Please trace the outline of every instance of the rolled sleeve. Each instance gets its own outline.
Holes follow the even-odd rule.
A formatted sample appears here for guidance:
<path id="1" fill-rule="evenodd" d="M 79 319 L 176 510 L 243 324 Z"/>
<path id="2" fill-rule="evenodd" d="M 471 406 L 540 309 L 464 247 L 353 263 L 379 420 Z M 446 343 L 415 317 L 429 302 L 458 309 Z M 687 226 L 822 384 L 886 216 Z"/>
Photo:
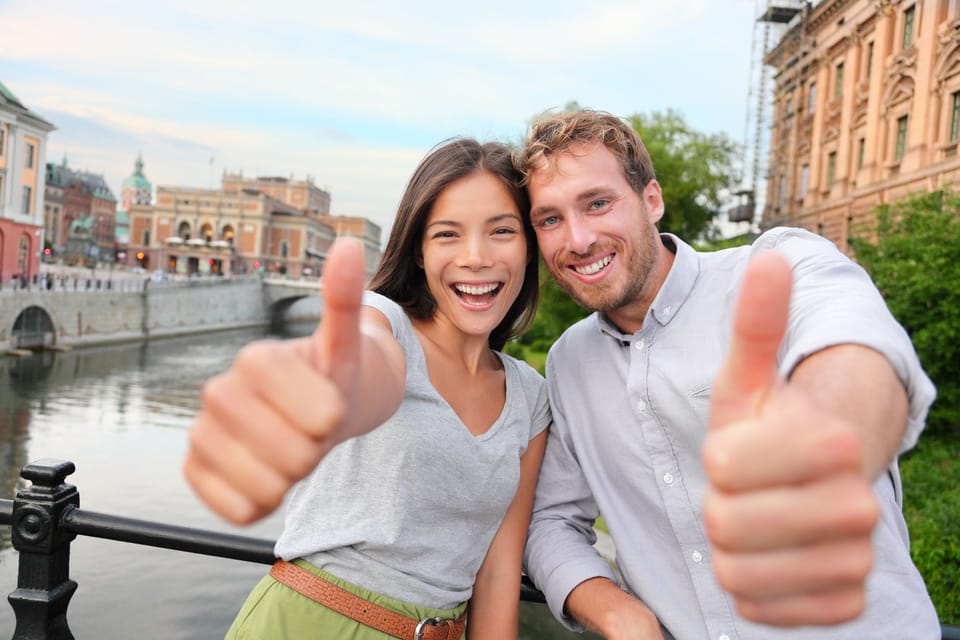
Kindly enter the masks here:
<path id="1" fill-rule="evenodd" d="M 904 386 L 909 400 L 908 420 L 897 453 L 903 453 L 915 445 L 924 427 L 927 414 L 936 396 L 935 387 L 924 371 L 908 334 L 890 312 L 882 296 L 865 270 L 840 252 L 831 242 L 812 233 L 797 229 L 778 229 L 765 234 L 767 242 L 755 244 L 755 249 L 774 249 L 786 257 L 793 267 L 794 275 L 790 328 L 781 353 L 781 371 L 786 376 L 805 358 L 825 348 L 841 344 L 857 344 L 873 349 L 886 357 Z"/>
<path id="2" fill-rule="evenodd" d="M 592 526 L 599 514 L 597 506 L 577 460 L 569 446 L 567 426 L 559 406 L 552 396 L 554 424 L 549 435 L 540 474 L 524 555 L 525 570 L 534 583 L 545 595 L 548 605 L 556 618 L 570 630 L 583 631 L 583 626 L 564 614 L 564 605 L 569 594 L 577 585 L 591 578 L 605 577 L 617 583 L 615 571 L 593 546 L 597 538 Z"/>

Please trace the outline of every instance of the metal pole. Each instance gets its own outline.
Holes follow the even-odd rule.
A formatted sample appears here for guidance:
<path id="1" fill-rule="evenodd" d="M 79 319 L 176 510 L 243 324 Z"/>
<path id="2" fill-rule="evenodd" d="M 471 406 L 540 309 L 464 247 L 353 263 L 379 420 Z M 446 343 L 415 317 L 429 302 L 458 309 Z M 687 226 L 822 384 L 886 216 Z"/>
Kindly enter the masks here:
<path id="1" fill-rule="evenodd" d="M 79 506 L 79 495 L 75 487 L 64 483 L 65 477 L 75 471 L 74 463 L 48 459 L 42 459 L 23 467 L 20 476 L 32 482 L 32 486 L 19 490 L 14 503 L 12 519 L 12 542 L 19 555 L 18 588 L 7 597 L 16 614 L 16 627 L 12 640 L 75 640 L 67 624 L 66 614 L 69 602 L 78 584 L 69 578 L 69 562 L 70 542 L 75 538 L 75 534 L 62 530 L 59 525 L 63 510 Z"/>

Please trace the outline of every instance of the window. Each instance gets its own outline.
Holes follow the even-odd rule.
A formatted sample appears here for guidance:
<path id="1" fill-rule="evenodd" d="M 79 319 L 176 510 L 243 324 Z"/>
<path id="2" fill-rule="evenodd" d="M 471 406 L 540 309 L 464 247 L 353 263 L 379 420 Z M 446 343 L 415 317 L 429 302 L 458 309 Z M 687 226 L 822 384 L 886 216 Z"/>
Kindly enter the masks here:
<path id="1" fill-rule="evenodd" d="M 800 195 L 801 199 L 802 198 L 806 197 L 808 189 L 809 177 L 809 165 L 803 165 L 801 172 Z"/>
<path id="2" fill-rule="evenodd" d="M 808 113 L 813 114 L 815 110 L 816 94 L 816 83 L 811 83 L 809 87 L 808 100 Z"/>
<path id="3" fill-rule="evenodd" d="M 874 52 L 874 42 L 872 41 L 868 43 L 867 51 L 866 64 L 865 74 L 866 72 L 866 78 L 869 80 L 872 71 Z"/>
<path id="4" fill-rule="evenodd" d="M 904 115 L 897 120 L 897 128 L 895 152 L 894 162 L 900 162 L 904 155 L 906 144 L 908 120 L 908 116 Z"/>
<path id="5" fill-rule="evenodd" d="M 287 241 L 281 241 L 280 246 L 280 253 L 282 258 L 287 258 L 289 253 L 289 249 Z"/>
<path id="6" fill-rule="evenodd" d="M 28 263 L 30 242 L 28 237 L 25 236 L 20 239 L 18 246 L 17 267 L 21 274 L 26 274 L 28 267 Z"/>
<path id="7" fill-rule="evenodd" d="M 960 91 L 952 93 L 951 125 L 950 123 L 949 142 L 957 141 L 960 137 Z"/>
<path id="8" fill-rule="evenodd" d="M 865 154 L 865 138 L 859 138 L 858 147 L 858 170 L 863 168 L 864 164 Z"/>
<path id="9" fill-rule="evenodd" d="M 781 176 L 779 185 L 778 204 L 778 209 L 783 210 L 785 205 L 786 192 L 787 186 L 787 180 L 786 176 Z"/>
<path id="10" fill-rule="evenodd" d="M 22 212 L 25 214 L 31 214 L 32 196 L 32 188 L 29 186 L 23 186 L 22 205 Z"/>
<path id="11" fill-rule="evenodd" d="M 904 11 L 903 45 L 903 49 L 909 48 L 913 43 L 915 16 L 916 5 L 912 5 Z"/>
<path id="12" fill-rule="evenodd" d="M 28 142 L 25 146 L 25 168 L 30 169 L 34 168 L 34 158 L 35 148 L 33 144 Z"/>
<path id="13" fill-rule="evenodd" d="M 842 94 L 843 83 L 844 73 L 844 65 L 841 61 L 836 67 L 835 79 L 834 92 L 834 97 L 839 98 Z"/>
<path id="14" fill-rule="evenodd" d="M 146 247 L 150 245 L 150 229 L 144 229 L 142 233 L 142 245 Z"/>
<path id="15" fill-rule="evenodd" d="M 827 163 L 826 185 L 827 189 L 832 188 L 835 179 L 837 152 L 833 151 L 828 154 Z"/>
<path id="16" fill-rule="evenodd" d="M 6 130 L 2 127 L 0 127 L 0 157 L 4 156 L 5 152 L 5 136 Z"/>

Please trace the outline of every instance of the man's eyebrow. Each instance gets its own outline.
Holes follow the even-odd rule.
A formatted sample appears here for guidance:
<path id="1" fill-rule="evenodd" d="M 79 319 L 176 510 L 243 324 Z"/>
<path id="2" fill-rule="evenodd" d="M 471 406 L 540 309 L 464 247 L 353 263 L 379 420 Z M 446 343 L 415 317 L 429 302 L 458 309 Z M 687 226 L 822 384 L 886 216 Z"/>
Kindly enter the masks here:
<path id="1" fill-rule="evenodd" d="M 614 189 L 610 187 L 595 187 L 582 192 L 575 197 L 575 201 L 579 203 L 587 200 L 591 200 L 601 195 L 616 193 Z M 556 212 L 558 210 L 556 206 L 552 205 L 541 205 L 532 209 L 530 215 L 534 217 Z"/>

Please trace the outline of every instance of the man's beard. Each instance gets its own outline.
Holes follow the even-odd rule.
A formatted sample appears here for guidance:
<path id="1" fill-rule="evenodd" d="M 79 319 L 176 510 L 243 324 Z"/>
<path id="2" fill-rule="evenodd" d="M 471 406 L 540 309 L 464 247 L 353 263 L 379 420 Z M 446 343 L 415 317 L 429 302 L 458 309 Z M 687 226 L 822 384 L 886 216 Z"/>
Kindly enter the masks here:
<path id="1" fill-rule="evenodd" d="M 575 302 L 589 311 L 609 314 L 631 304 L 641 298 L 654 267 L 661 240 L 657 233 L 647 233 L 642 240 L 646 246 L 631 254 L 616 252 L 616 260 L 626 260 L 626 264 L 616 266 L 627 273 L 626 285 L 618 292 L 613 285 L 606 282 L 593 285 L 586 285 L 572 278 L 558 278 L 555 271 L 551 270 L 551 274 L 555 281 Z"/>

